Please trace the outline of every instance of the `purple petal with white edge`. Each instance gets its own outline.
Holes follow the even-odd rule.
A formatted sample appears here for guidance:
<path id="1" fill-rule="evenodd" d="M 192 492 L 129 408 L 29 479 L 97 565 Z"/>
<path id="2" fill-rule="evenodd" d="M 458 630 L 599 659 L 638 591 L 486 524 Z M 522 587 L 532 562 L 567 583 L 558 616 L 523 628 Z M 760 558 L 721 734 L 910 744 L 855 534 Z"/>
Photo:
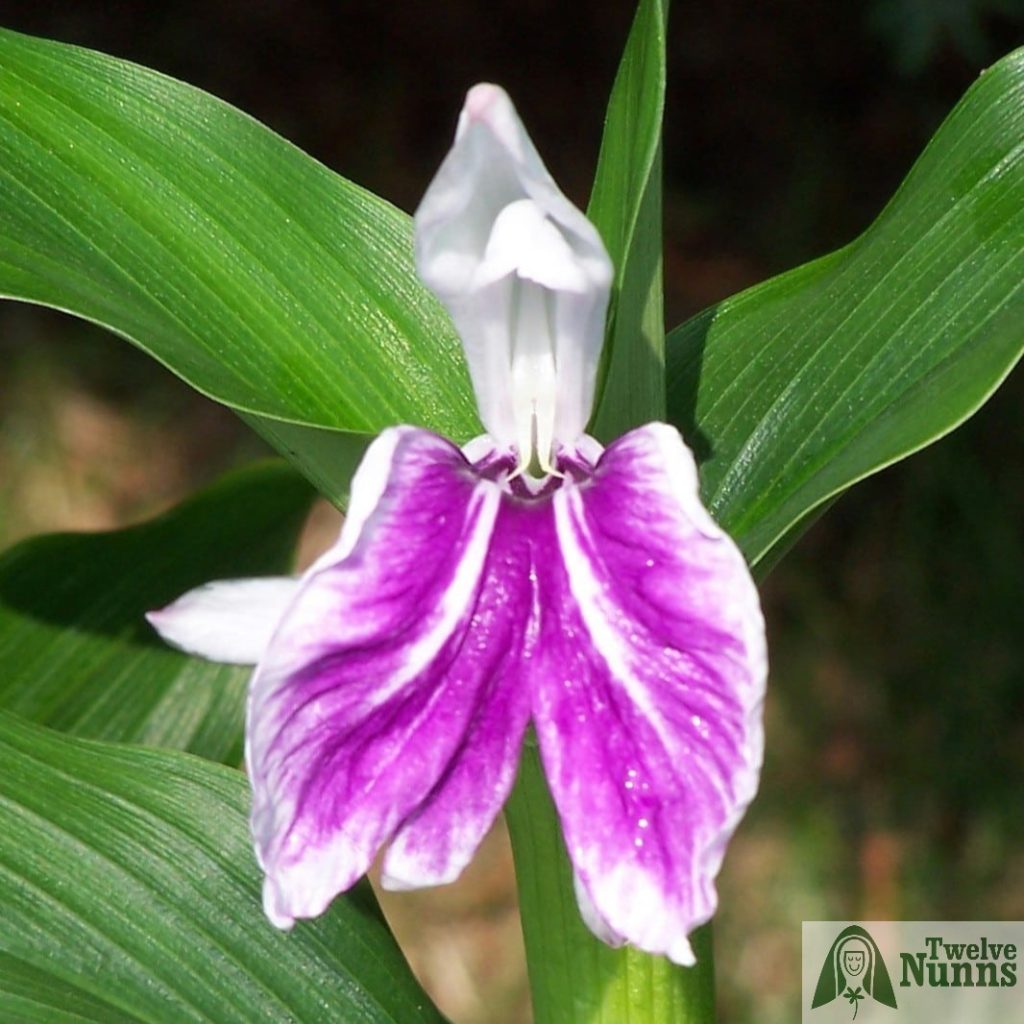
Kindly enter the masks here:
<path id="1" fill-rule="evenodd" d="M 530 713 L 529 689 L 523 676 L 523 660 L 529 660 L 534 639 L 529 632 L 535 581 L 530 565 L 529 528 L 533 517 L 530 509 L 508 504 L 503 498 L 488 554 L 484 578 L 459 659 L 471 658 L 483 676 L 473 717 L 459 753 L 422 808 L 403 824 L 384 858 L 381 880 L 386 889 L 404 889 L 451 882 L 462 872 L 500 811 L 514 783 L 522 741 Z"/>
<path id="2" fill-rule="evenodd" d="M 627 434 L 606 449 L 589 481 L 566 485 L 554 494 L 553 557 L 536 559 L 542 597 L 540 636 L 533 678 L 533 714 L 545 767 L 577 878 L 581 909 L 594 930 L 687 965 L 695 962 L 687 934 L 712 916 L 716 905 L 714 882 L 728 840 L 756 789 L 763 748 L 761 717 L 766 671 L 764 628 L 756 591 L 740 552 L 700 505 L 694 459 L 673 427 L 655 423 Z"/>
<path id="3" fill-rule="evenodd" d="M 212 582 L 191 590 L 163 609 L 147 613 L 146 618 L 165 641 L 181 650 L 218 662 L 253 666 L 259 662 L 288 604 L 298 591 L 298 577 L 269 577 Z"/>
<path id="4" fill-rule="evenodd" d="M 283 928 L 298 918 L 314 916 L 365 872 L 377 850 L 398 833 L 388 871 L 395 885 L 425 884 L 456 874 L 495 817 L 511 783 L 528 707 L 528 694 L 505 693 L 512 661 L 520 656 L 530 583 L 520 555 L 492 543 L 502 495 L 496 483 L 480 478 L 455 446 L 432 433 L 407 427 L 388 430 L 371 446 L 352 484 L 352 512 L 336 548 L 322 557 L 306 576 L 255 675 L 250 695 L 247 761 L 254 792 L 253 825 L 258 857 L 267 874 L 263 899 L 269 918 Z M 492 574 L 489 565 L 495 557 L 503 561 Z"/>

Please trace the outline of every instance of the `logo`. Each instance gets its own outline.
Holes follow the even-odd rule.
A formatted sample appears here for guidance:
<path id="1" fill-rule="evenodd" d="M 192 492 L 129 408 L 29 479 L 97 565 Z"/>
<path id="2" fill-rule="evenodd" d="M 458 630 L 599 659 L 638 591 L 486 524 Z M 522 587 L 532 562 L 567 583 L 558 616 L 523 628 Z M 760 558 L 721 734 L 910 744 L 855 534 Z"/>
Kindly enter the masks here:
<path id="1" fill-rule="evenodd" d="M 803 921 L 801 969 L 801 1024 L 1024 1024 L 1024 979 L 1019 968 L 1024 956 L 1024 921 L 856 921 Z"/>
<path id="2" fill-rule="evenodd" d="M 868 998 L 896 1010 L 897 1004 L 888 970 L 877 945 L 867 930 L 858 925 L 850 925 L 838 934 L 823 962 L 811 1006 L 813 1010 L 841 998 L 847 1000 L 853 1008 L 852 1020 L 856 1019 L 860 1003 Z"/>

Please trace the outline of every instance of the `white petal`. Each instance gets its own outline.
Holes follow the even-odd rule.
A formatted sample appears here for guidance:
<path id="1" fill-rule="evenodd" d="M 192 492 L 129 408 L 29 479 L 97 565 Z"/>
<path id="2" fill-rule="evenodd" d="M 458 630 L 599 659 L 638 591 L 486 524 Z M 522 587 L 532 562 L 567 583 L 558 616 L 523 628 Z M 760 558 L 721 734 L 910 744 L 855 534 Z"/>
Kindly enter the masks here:
<path id="1" fill-rule="evenodd" d="M 476 272 L 474 286 L 482 286 L 493 283 L 513 272 L 523 279 L 553 290 L 586 291 L 587 280 L 566 240 L 537 203 L 529 199 L 522 199 L 508 205 L 497 216 L 481 263 Z"/>
<path id="2" fill-rule="evenodd" d="M 190 653 L 223 663 L 255 665 L 260 661 L 279 622 L 302 582 L 299 578 L 272 577 L 212 582 L 190 591 L 165 608 L 147 614 L 148 621 L 168 643 Z M 391 428 L 382 432 L 369 447 L 353 478 L 350 503 L 338 540 L 305 572 L 304 579 L 344 559 L 356 544 L 367 519 L 376 507 L 386 484 L 395 447 L 410 428 Z"/>
<path id="3" fill-rule="evenodd" d="M 544 461 L 547 441 L 571 446 L 583 431 L 590 414 L 613 267 L 595 228 L 562 194 L 544 166 L 505 92 L 494 85 L 477 85 L 467 96 L 453 146 L 415 214 L 416 254 L 420 276 L 446 306 L 462 339 L 483 425 L 500 447 L 518 449 L 521 463 L 529 460 L 531 439 L 537 437 L 537 452 Z M 543 331 L 527 333 L 523 325 L 537 323 L 537 311 L 543 311 Z"/>
<path id="4" fill-rule="evenodd" d="M 270 577 L 211 582 L 188 592 L 163 609 L 148 613 L 146 618 L 166 642 L 187 652 L 215 661 L 234 664 L 255 665 L 261 658 L 277 625 L 298 587 L 299 579 L 290 577 Z"/>

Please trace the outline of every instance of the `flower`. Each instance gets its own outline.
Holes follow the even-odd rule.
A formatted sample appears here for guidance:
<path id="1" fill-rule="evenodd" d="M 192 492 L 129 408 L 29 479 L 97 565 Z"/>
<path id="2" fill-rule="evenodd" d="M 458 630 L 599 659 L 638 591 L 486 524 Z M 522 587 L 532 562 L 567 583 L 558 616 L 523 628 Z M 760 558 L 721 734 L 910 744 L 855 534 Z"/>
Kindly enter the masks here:
<path id="1" fill-rule="evenodd" d="M 583 432 L 590 414 L 612 268 L 596 229 L 556 188 L 502 89 L 482 84 L 469 92 L 453 146 L 415 214 L 419 274 L 445 303 L 462 338 L 486 434 L 460 449 L 442 436 L 408 425 L 387 429 L 371 444 L 352 482 L 350 507 L 338 541 L 299 579 L 227 581 L 194 590 L 149 619 L 170 643 L 217 660 L 256 664 L 248 703 L 247 762 L 254 794 L 252 821 L 267 914 L 279 928 L 318 914 L 365 872 L 382 847 L 384 886 L 405 888 L 448 883 L 464 868 L 510 794 L 526 729 L 531 721 L 572 862 L 581 912 L 598 936 L 692 964 L 688 933 L 715 912 L 714 880 L 728 839 L 755 791 L 762 752 L 761 708 L 767 667 L 758 597 L 741 554 L 700 504 L 694 460 L 674 427 L 652 422 L 603 447 Z"/>

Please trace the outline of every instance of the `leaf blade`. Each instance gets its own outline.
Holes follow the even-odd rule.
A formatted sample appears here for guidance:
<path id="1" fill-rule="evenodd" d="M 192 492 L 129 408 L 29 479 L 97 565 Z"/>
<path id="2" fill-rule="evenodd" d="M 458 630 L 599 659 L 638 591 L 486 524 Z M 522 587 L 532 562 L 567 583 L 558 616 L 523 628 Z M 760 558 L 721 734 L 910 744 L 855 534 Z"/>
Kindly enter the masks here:
<path id="1" fill-rule="evenodd" d="M 0 660 L 6 666 L 0 680 L 0 707 L 33 721 L 84 737 L 164 746 L 191 751 L 211 759 L 237 764 L 241 761 L 244 699 L 250 669 L 194 660 L 161 644 L 143 618 L 145 612 L 168 603 L 185 591 L 213 578 L 284 573 L 290 569 L 295 541 L 314 496 L 308 484 L 285 466 L 273 463 L 242 470 L 165 515 L 140 526 L 104 534 L 61 534 L 29 539 L 0 556 Z"/>
<path id="2" fill-rule="evenodd" d="M 1022 351 L 1024 312 L 1024 114 L 1024 51 L 1015 52 L 993 67 L 974 85 L 938 131 L 896 195 L 869 230 L 845 248 L 724 301 L 673 331 L 668 340 L 669 418 L 680 426 L 702 456 L 702 485 L 708 505 L 753 562 L 763 558 L 792 527 L 854 483 L 937 439 L 971 415 L 1011 371 Z"/>
<path id="3" fill-rule="evenodd" d="M 258 871 L 249 850 L 246 783 L 240 773 L 183 755 L 85 742 L 64 737 L 0 713 L 0 882 L 8 925 L 0 935 L 0 966 L 10 982 L 0 987 L 0 1011 L 24 1010 L 27 996 L 39 990 L 42 974 L 51 977 L 57 990 L 77 993 L 76 1010 L 85 1021 L 138 1020 L 153 1024 L 190 1021 L 261 1022 L 361 1019 L 374 1022 L 441 1021 L 413 980 L 368 891 L 361 887 L 342 899 L 324 917 L 284 936 L 261 918 Z"/>
<path id="4" fill-rule="evenodd" d="M 661 136 L 666 84 L 666 34 L 668 3 L 661 0 L 647 0 L 639 5 L 612 89 L 588 214 L 599 230 L 616 267 L 592 429 L 597 437 L 608 442 L 631 428 L 664 416 L 664 325 L 662 277 Z"/>
<path id="5" fill-rule="evenodd" d="M 143 348 L 205 394 L 241 410 L 290 422 L 369 432 L 401 420 L 421 423 L 463 439 L 475 431 L 477 422 L 459 345 L 441 308 L 417 280 L 412 267 L 410 220 L 403 212 L 337 176 L 240 112 L 203 92 L 143 68 L 86 50 L 1 31 L 0 44 L 0 294 L 70 311 L 107 327 Z"/>

